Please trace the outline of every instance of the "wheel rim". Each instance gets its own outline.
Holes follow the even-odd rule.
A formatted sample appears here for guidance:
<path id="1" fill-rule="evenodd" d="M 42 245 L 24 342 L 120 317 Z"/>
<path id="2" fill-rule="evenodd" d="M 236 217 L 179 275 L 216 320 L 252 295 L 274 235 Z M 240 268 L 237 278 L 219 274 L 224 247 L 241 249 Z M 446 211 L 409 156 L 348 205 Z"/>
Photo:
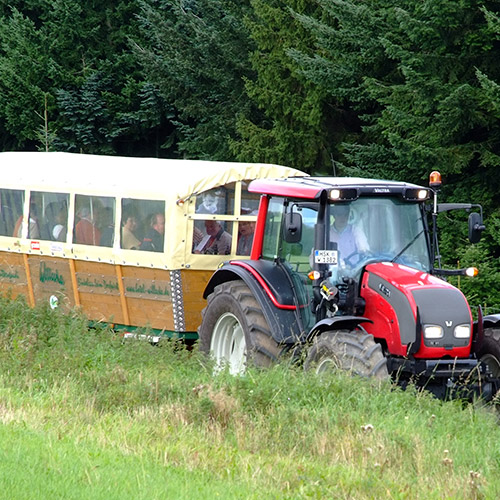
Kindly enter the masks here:
<path id="1" fill-rule="evenodd" d="M 493 376 L 496 378 L 500 376 L 500 363 L 496 356 L 495 356 L 491 354 L 484 354 L 480 359 L 481 362 L 488 366 Z"/>
<path id="2" fill-rule="evenodd" d="M 226 313 L 219 318 L 214 327 L 212 337 L 210 350 L 216 362 L 216 372 L 227 366 L 230 374 L 235 375 L 243 373 L 245 369 L 246 355 L 246 343 L 243 328 L 236 316 L 230 313 Z"/>

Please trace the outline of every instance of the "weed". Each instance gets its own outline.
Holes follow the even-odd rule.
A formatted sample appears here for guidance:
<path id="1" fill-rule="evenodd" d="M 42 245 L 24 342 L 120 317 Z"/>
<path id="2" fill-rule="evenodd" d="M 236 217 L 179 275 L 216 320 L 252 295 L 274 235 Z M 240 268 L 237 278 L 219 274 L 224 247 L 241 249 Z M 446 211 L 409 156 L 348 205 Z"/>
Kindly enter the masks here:
<path id="1" fill-rule="evenodd" d="M 32 498 L 43 498 L 50 488 L 53 497 L 84 498 L 90 484 L 98 499 L 111 491 L 111 498 L 157 498 L 181 496 L 164 487 L 172 481 L 186 498 L 343 498 L 475 499 L 500 497 L 500 453 L 495 443 L 500 441 L 500 430 L 494 410 L 488 406 L 438 400 L 409 386 L 406 391 L 339 373 L 318 377 L 292 366 L 280 366 L 267 370 L 250 370 L 243 376 L 233 377 L 223 372 L 214 377 L 211 368 L 195 349 L 188 351 L 177 342 L 162 342 L 158 348 L 139 340 L 125 341 L 103 324 L 89 330 L 85 319 L 76 312 L 66 315 L 43 308 L 28 309 L 21 298 L 11 302 L 0 298 L 0 420 L 5 428 L 0 437 L 0 479 L 16 491 L 30 491 Z M 26 468 L 37 491 L 31 492 L 23 478 Z M 48 457 L 51 473 L 43 469 L 43 453 Z M 21 464 L 14 468 L 11 455 Z M 114 497 L 110 484 L 118 485 Z"/>

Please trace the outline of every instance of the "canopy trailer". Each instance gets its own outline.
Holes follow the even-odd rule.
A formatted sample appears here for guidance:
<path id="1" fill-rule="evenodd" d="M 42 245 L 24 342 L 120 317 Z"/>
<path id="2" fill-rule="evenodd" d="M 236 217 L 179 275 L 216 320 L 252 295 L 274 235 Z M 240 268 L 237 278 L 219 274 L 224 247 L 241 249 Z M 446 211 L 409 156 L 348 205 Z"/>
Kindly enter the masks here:
<path id="1" fill-rule="evenodd" d="M 223 261 L 233 258 L 249 258 L 238 246 L 242 225 L 255 222 L 260 195 L 248 192 L 249 181 L 261 178 L 283 178 L 307 175 L 300 171 L 279 165 L 101 156 L 56 152 L 0 152 L 2 178 L 0 185 L 0 294 L 24 295 L 31 306 L 45 302 L 67 310 L 79 306 L 91 321 L 108 322 L 125 330 L 148 326 L 169 336 L 177 335 L 191 341 L 197 338 L 196 330 L 201 321 L 201 310 L 204 306 L 203 291 L 212 273 Z M 225 243 L 206 248 L 211 238 L 206 232 L 209 225 L 216 226 Z M 164 232 L 153 227 L 164 220 Z"/>

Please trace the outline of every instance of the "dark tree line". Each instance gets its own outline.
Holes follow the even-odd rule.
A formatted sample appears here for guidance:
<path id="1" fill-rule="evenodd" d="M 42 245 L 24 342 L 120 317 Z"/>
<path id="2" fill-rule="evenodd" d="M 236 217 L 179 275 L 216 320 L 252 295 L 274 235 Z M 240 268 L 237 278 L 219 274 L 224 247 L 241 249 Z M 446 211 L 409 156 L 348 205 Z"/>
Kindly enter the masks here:
<path id="1" fill-rule="evenodd" d="M 445 180 L 443 195 L 448 200 L 482 202 L 489 227 L 481 243 L 472 248 L 467 242 L 463 215 L 443 220 L 442 253 L 450 265 L 478 263 L 484 277 L 461 285 L 478 302 L 500 305 L 498 288 L 500 247 L 499 167 L 500 163 L 500 13 L 498 2 L 471 0 L 219 0 L 111 0 L 107 2 L 64 0 L 16 0 L 0 5 L 0 149 L 5 150 L 59 150 L 101 154 L 139 155 L 283 163 L 313 173 L 386 177 L 423 183 L 431 170 L 440 170 Z"/>

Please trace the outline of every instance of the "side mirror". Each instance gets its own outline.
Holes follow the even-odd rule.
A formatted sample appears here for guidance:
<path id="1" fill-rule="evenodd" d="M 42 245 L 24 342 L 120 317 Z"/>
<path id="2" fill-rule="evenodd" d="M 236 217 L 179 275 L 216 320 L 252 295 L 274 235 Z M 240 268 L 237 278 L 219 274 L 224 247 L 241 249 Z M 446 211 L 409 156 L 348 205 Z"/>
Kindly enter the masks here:
<path id="1" fill-rule="evenodd" d="M 468 235 L 470 243 L 477 243 L 480 241 L 482 232 L 485 228 L 482 218 L 480 214 L 475 212 L 469 213 L 468 224 Z"/>
<path id="2" fill-rule="evenodd" d="M 300 213 L 294 212 L 290 212 L 285 214 L 284 225 L 284 238 L 285 242 L 290 243 L 300 243 L 302 236 L 302 217 Z"/>

